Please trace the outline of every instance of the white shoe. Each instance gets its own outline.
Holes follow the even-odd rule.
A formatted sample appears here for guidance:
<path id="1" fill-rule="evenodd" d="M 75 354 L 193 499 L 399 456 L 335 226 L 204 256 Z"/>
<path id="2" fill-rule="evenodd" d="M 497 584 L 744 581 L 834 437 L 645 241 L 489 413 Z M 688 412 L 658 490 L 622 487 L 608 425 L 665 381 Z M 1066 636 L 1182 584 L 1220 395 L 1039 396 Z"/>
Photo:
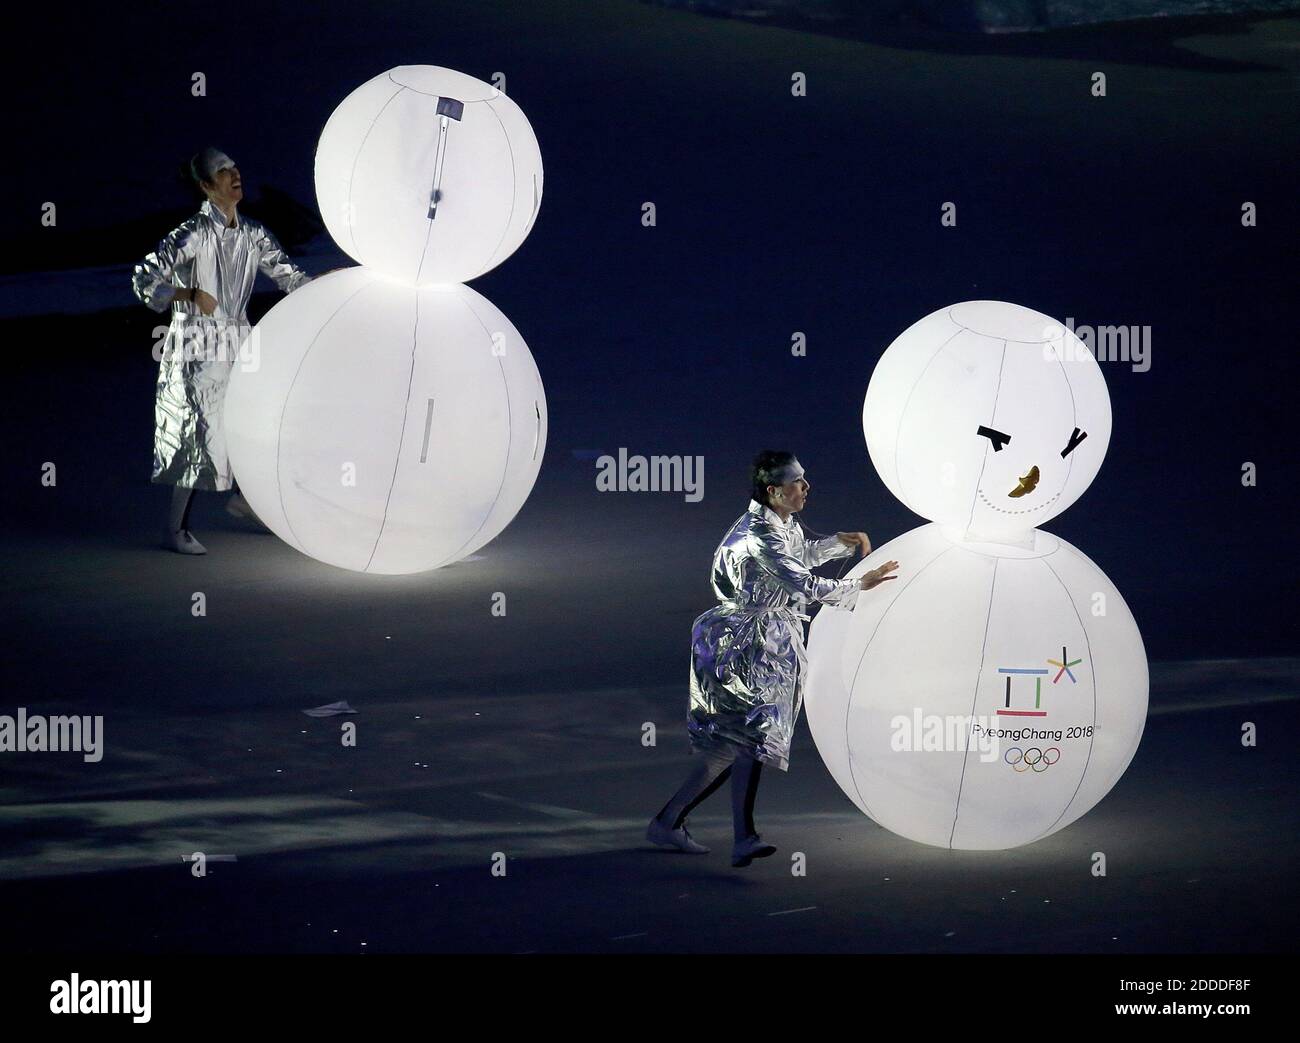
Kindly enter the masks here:
<path id="1" fill-rule="evenodd" d="M 164 542 L 164 546 L 179 553 L 191 555 L 201 555 L 206 554 L 206 549 L 193 535 L 189 530 L 185 529 L 175 532 L 169 532 Z"/>
<path id="2" fill-rule="evenodd" d="M 749 865 L 753 859 L 767 857 L 775 853 L 777 849 L 774 845 L 762 841 L 758 834 L 753 834 L 742 840 L 733 844 L 732 857 L 732 867 L 744 867 Z"/>
<path id="3" fill-rule="evenodd" d="M 700 854 L 709 853 L 710 849 L 694 840 L 683 826 L 676 829 L 670 829 L 657 818 L 651 820 L 646 833 L 646 840 L 660 846 L 674 846 L 685 852 Z"/>

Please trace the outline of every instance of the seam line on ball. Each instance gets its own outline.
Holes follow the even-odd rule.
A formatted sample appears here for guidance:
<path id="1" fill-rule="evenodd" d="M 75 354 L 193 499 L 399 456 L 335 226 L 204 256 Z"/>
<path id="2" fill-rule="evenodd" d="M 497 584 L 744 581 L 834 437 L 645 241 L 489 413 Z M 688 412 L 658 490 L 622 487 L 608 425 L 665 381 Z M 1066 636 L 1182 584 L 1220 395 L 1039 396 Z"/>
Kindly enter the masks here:
<path id="1" fill-rule="evenodd" d="M 979 493 L 990 450 L 989 445 L 985 444 L 981 460 L 981 466 L 972 497 L 965 530 L 969 531 L 973 521 L 973 515 L 977 498 Z M 1000 394 L 1000 388 L 1004 369 L 1007 346 L 1008 341 L 1004 340 L 1000 362 L 998 380 L 995 390 L 995 395 L 989 421 L 990 425 L 996 423 L 996 409 Z"/>
<path id="2" fill-rule="evenodd" d="M 972 731 L 974 724 L 974 717 L 987 649 L 987 643 L 995 592 L 998 567 L 1000 559 L 995 558 L 993 576 L 989 591 L 989 600 L 984 633 L 981 649 L 981 657 L 977 673 L 970 714 Z M 956 826 L 958 821 L 966 767 L 970 751 L 970 732 L 968 732 L 967 747 L 963 757 L 961 774 L 954 809 L 954 814 L 948 847 L 952 850 Z"/>
<path id="3" fill-rule="evenodd" d="M 511 169 L 511 205 L 510 212 L 503 226 L 502 231 L 497 243 L 489 254 L 487 260 L 477 274 L 481 274 L 495 266 L 494 261 L 510 228 L 516 206 L 518 175 L 518 171 L 509 134 L 505 129 L 504 122 L 496 112 L 490 101 L 484 103 L 497 120 L 500 127 L 510 155 Z"/>
<path id="4" fill-rule="evenodd" d="M 861 793 L 853 767 L 853 759 L 849 739 L 848 723 L 857 688 L 857 680 L 867 653 L 878 631 L 886 618 L 911 584 L 915 582 L 925 570 L 941 558 L 956 548 L 949 546 L 941 550 L 923 566 L 897 592 L 878 620 L 854 670 L 854 676 L 849 688 L 849 697 L 846 704 L 844 729 L 846 748 L 846 757 L 850 771 L 850 775 L 859 798 L 867 809 L 867 814 L 871 817 L 868 805 Z"/>
<path id="5" fill-rule="evenodd" d="M 358 145 L 350 171 L 348 180 L 347 203 L 350 212 L 355 175 L 355 171 L 367 139 L 381 117 L 391 103 L 407 88 L 402 87 L 398 91 L 394 92 L 375 115 Z M 349 220 L 348 225 L 349 235 L 353 248 L 352 257 L 356 258 L 356 246 L 355 223 Z"/>
<path id="6" fill-rule="evenodd" d="M 905 420 L 915 390 L 923 380 L 928 370 L 935 360 L 963 330 L 960 328 L 950 336 L 935 351 L 909 389 L 907 398 L 897 421 L 894 439 L 894 474 L 901 493 L 899 500 L 909 507 L 898 461 L 899 441 L 901 434 L 901 429 Z"/>
<path id="7" fill-rule="evenodd" d="M 340 312 L 361 292 L 372 283 L 367 281 L 342 302 L 316 332 L 299 362 L 289 387 L 285 394 L 279 422 L 277 426 L 275 479 L 276 489 L 285 523 L 298 549 L 304 553 L 309 554 L 305 547 L 305 543 L 298 537 L 290 519 L 283 495 L 283 482 L 281 478 L 281 451 L 284 420 L 296 385 L 307 360 L 321 336 Z"/>
<path id="8" fill-rule="evenodd" d="M 497 356 L 498 365 L 506 400 L 507 435 L 505 457 L 497 490 L 480 524 L 456 551 L 436 567 L 441 567 L 449 561 L 453 561 L 469 546 L 491 517 L 500 498 L 509 471 L 513 445 L 513 417 L 510 399 L 509 386 L 501 356 Z M 486 334 L 491 338 L 491 332 L 473 307 L 469 300 L 462 296 L 461 300 Z"/>
<path id="9" fill-rule="evenodd" d="M 1090 638 L 1086 626 L 1070 593 L 1069 589 L 1054 568 L 1045 559 L 1043 563 L 1052 573 L 1064 592 L 1067 600 L 1074 611 L 1083 635 L 1088 654 L 1089 671 L 1092 679 L 1093 710 L 1092 715 L 1093 734 L 1089 736 L 1088 750 L 1083 770 L 1074 791 L 1059 815 L 1034 841 L 1051 833 L 1057 824 L 1068 812 L 1080 790 L 1088 770 L 1095 741 L 1097 718 L 1097 677 L 1095 660 L 1091 651 Z"/>
<path id="10" fill-rule="evenodd" d="M 390 485 L 385 502 L 384 512 L 376 538 L 364 570 L 368 572 L 378 548 L 384 531 L 398 472 L 401 466 L 402 454 L 406 427 L 409 416 L 409 407 L 418 345 L 419 299 L 420 295 L 415 293 L 415 317 L 413 326 L 410 365 L 408 376 L 408 386 L 405 398 L 403 417 Z M 432 400 L 430 400 L 430 414 L 432 409 Z"/>

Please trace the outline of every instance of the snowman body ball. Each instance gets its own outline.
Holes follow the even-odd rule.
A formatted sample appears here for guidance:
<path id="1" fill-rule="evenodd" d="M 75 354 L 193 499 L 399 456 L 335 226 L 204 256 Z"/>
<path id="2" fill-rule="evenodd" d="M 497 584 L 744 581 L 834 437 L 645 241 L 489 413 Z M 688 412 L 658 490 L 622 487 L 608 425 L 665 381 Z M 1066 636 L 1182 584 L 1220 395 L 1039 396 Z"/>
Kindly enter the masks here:
<path id="1" fill-rule="evenodd" d="M 1098 363 L 1069 330 L 1045 315 L 1013 304 L 984 301 L 958 304 L 921 319 L 891 343 L 875 369 L 865 398 L 863 422 L 870 457 L 885 484 L 904 504 L 931 521 L 877 548 L 849 574 L 855 577 L 891 559 L 900 562 L 896 579 L 861 595 L 852 612 L 820 611 L 811 628 L 806 703 L 810 730 L 828 769 L 851 800 L 878 824 L 914 841 L 955 849 L 1005 849 L 1033 842 L 1063 828 L 1095 806 L 1122 775 L 1139 745 L 1147 711 L 1148 671 L 1140 633 L 1124 599 L 1101 570 L 1074 546 L 1036 527 L 1078 499 L 1099 469 L 1111 432 L 1110 402 Z"/>

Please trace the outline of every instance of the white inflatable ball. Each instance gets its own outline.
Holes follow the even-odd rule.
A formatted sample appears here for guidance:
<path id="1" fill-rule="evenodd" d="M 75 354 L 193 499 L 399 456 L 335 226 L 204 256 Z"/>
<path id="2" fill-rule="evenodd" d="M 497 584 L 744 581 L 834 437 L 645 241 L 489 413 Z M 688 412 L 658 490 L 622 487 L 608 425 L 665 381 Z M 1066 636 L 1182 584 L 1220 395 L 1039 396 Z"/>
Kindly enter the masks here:
<path id="1" fill-rule="evenodd" d="M 259 365 L 235 365 L 223 408 L 230 458 L 239 487 L 257 514 L 282 540 L 322 562 L 357 571 L 397 575 L 433 569 L 465 557 L 501 533 L 525 501 L 539 472 L 546 439 L 546 402 L 538 371 L 525 341 L 503 313 L 475 290 L 458 285 L 420 289 L 399 285 L 364 268 L 352 268 L 314 280 L 278 302 L 256 327 L 244 354 Z"/>
<path id="2" fill-rule="evenodd" d="M 1111 435 L 1111 408 L 1105 382 L 1096 359 L 1068 328 L 1040 312 L 1005 302 L 971 301 L 941 309 L 913 324 L 887 348 L 874 370 L 864 401 L 863 428 L 872 462 L 889 491 L 916 514 L 974 538 L 1016 541 L 1076 501 L 1097 474 Z"/>
<path id="3" fill-rule="evenodd" d="M 541 155 L 533 130 L 519 106 L 491 85 L 457 71 L 434 66 L 416 65 L 396 67 L 362 84 L 337 107 L 324 126 L 315 155 L 315 185 L 322 218 L 339 247 L 362 264 L 414 285 L 467 281 L 497 266 L 515 251 L 530 232 L 541 204 L 543 181 Z"/>
<path id="4" fill-rule="evenodd" d="M 1030 547 L 951 541 L 937 523 L 908 532 L 875 550 L 849 573 L 854 577 L 891 559 L 899 561 L 898 578 L 861 593 L 852 611 L 821 608 L 811 627 L 805 702 L 810 730 L 831 775 L 860 810 L 886 829 L 914 841 L 947 848 L 981 850 L 1013 848 L 1053 834 L 1089 811 L 1110 791 L 1135 755 L 1144 727 L 1148 702 L 1148 669 L 1141 636 L 1124 599 L 1096 565 L 1064 540 L 1038 530 Z"/>

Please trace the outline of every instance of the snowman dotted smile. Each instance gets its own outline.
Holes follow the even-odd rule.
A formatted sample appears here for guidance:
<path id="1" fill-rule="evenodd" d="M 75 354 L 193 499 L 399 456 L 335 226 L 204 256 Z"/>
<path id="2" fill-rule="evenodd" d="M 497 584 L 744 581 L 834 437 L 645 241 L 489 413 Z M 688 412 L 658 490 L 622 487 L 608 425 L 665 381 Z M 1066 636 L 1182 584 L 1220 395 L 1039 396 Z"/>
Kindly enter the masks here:
<path id="1" fill-rule="evenodd" d="M 1060 496 L 1059 492 L 1055 494 L 1039 505 L 1021 510 L 1011 510 L 999 507 L 989 500 L 981 488 L 977 493 L 987 507 L 1000 513 L 1011 515 L 1022 515 L 1045 509 Z"/>

